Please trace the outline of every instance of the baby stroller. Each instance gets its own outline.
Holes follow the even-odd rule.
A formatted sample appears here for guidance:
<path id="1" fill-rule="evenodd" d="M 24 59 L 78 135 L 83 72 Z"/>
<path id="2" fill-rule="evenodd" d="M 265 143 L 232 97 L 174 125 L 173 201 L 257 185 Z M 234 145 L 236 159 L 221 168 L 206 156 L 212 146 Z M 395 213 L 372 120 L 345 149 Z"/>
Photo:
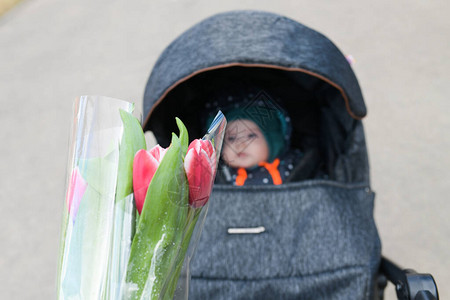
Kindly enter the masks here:
<path id="1" fill-rule="evenodd" d="M 235 11 L 214 16 L 203 21 L 185 32 L 168 46 L 155 65 L 146 87 L 144 99 L 145 130 L 151 130 L 162 147 L 168 146 L 171 132 L 177 131 L 175 122 L 168 122 L 177 116 L 184 121 L 192 136 L 201 136 L 205 130 L 204 116 L 213 108 L 220 108 L 223 104 L 216 95 L 226 95 L 242 86 L 251 85 L 262 87 L 274 103 L 283 107 L 288 113 L 292 121 L 291 147 L 299 149 L 305 154 L 295 168 L 297 175 L 289 182 L 278 185 L 249 185 L 238 187 L 232 185 L 216 184 L 211 197 L 209 210 L 195 256 L 191 263 L 190 299 L 382 299 L 387 279 L 396 284 L 398 299 L 438 299 L 437 289 L 431 275 L 402 270 L 381 256 L 381 245 L 373 217 L 374 194 L 370 187 L 368 158 L 362 122 L 366 109 L 358 82 L 348 62 L 336 46 L 323 35 L 290 19 L 270 13 L 254 11 Z M 233 103 L 233 97 L 221 97 Z"/>

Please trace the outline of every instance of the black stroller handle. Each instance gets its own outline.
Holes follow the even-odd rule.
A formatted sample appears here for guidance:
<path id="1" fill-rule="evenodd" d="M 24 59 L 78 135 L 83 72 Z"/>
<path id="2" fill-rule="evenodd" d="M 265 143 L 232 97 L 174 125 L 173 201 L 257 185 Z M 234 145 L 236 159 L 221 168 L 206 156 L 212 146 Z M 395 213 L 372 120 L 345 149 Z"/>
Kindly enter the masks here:
<path id="1" fill-rule="evenodd" d="M 403 300 L 438 300 L 439 298 L 436 282 L 431 274 L 421 273 L 417 273 L 416 271 L 408 269 L 404 270 L 399 267 L 386 258 L 384 256 L 381 261 L 380 270 L 382 274 L 386 276 L 387 279 L 395 285 L 398 299 Z"/>

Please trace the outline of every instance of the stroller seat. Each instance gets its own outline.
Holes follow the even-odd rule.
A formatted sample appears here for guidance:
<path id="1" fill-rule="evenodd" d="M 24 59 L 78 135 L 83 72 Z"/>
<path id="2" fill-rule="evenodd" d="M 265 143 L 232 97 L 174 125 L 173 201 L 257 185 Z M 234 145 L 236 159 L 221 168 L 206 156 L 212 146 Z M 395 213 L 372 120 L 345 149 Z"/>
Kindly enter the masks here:
<path id="1" fill-rule="evenodd" d="M 292 183 L 285 186 L 245 186 L 238 189 L 228 185 L 216 186 L 195 258 L 191 263 L 191 299 L 370 299 L 374 287 L 372 282 L 378 268 L 377 256 L 380 250 L 376 229 L 372 217 L 373 193 L 360 184 L 351 186 L 335 184 L 326 181 Z M 237 229 L 255 229 L 260 228 L 260 233 L 231 233 Z"/>

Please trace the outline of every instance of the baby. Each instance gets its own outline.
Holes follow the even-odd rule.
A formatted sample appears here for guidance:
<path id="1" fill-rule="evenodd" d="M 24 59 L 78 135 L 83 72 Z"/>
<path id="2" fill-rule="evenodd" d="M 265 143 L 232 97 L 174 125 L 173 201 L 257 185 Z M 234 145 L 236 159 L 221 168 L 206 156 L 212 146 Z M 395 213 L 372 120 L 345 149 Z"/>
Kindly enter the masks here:
<path id="1" fill-rule="evenodd" d="M 301 156 L 301 152 L 297 151 L 288 151 L 289 141 L 290 122 L 286 114 L 279 109 L 273 107 L 267 108 L 263 106 L 251 106 L 253 107 L 235 108 L 224 112 L 228 122 L 223 144 L 222 155 L 223 164 L 221 166 L 218 176 L 220 177 L 219 182 L 232 184 L 240 186 L 245 185 L 259 185 L 269 184 L 280 185 L 288 178 L 294 168 L 294 164 Z"/>

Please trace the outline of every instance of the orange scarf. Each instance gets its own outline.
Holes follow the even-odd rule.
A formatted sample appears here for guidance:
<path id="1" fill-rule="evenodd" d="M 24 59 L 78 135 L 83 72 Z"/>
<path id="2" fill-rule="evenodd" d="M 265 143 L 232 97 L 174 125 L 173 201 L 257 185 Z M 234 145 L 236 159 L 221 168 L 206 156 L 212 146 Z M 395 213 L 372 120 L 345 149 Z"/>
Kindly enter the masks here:
<path id="1" fill-rule="evenodd" d="M 272 178 L 273 183 L 274 185 L 278 185 L 282 184 L 282 181 L 278 168 L 280 161 L 277 157 L 272 163 L 264 162 L 259 163 L 258 165 L 263 167 L 268 171 Z M 236 180 L 235 182 L 237 186 L 243 186 L 248 176 L 247 175 L 247 171 L 243 168 L 239 168 L 237 171 L 237 175 Z"/>

